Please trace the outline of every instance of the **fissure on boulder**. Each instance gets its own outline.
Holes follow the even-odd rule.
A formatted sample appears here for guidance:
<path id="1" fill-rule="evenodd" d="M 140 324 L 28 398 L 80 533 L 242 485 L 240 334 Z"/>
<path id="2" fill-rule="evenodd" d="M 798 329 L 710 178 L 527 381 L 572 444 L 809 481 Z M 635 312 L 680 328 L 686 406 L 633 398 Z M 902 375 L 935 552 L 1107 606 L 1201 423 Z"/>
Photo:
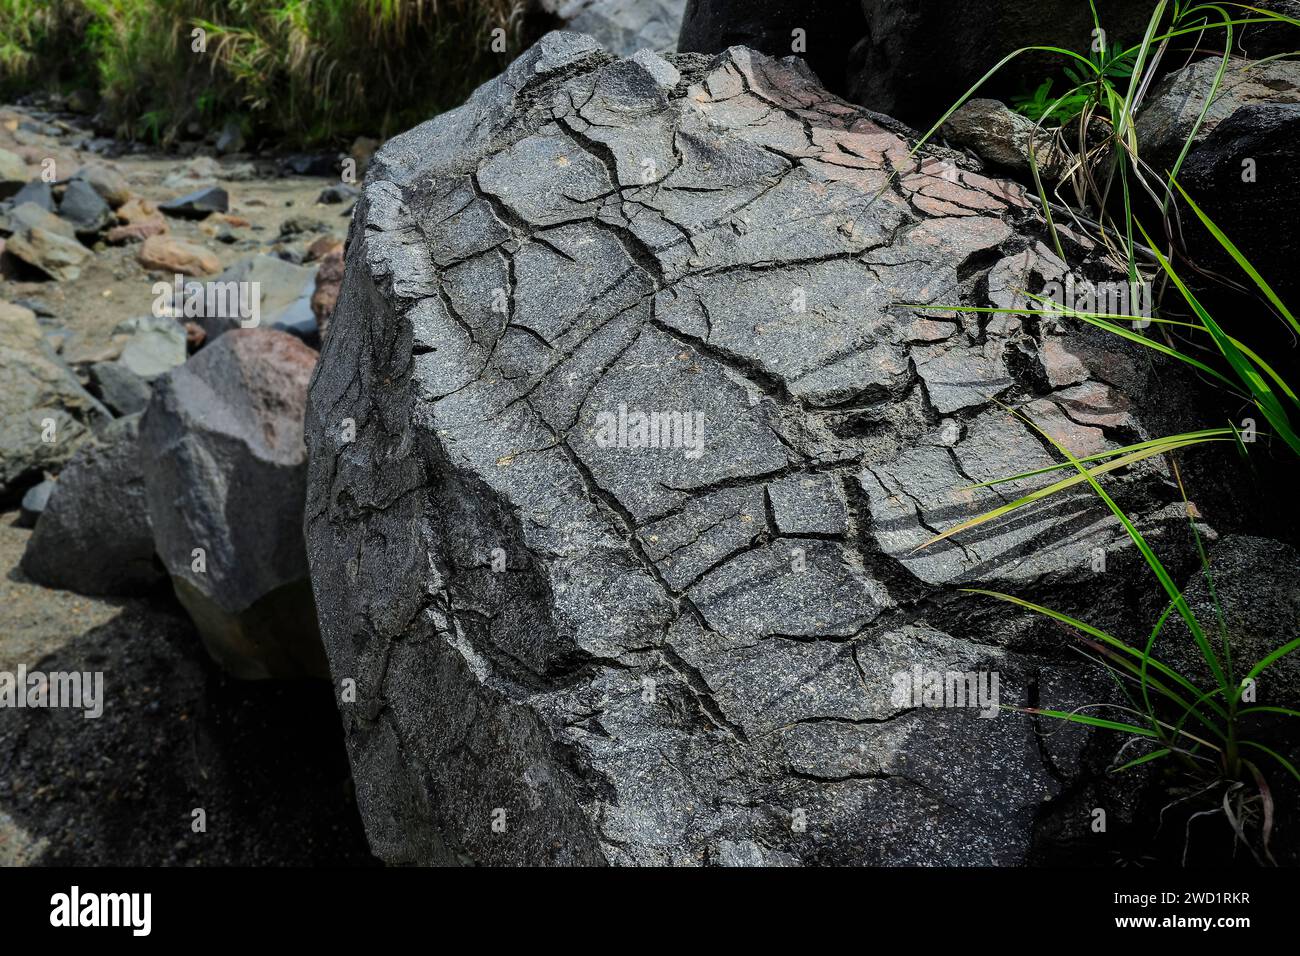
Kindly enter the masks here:
<path id="1" fill-rule="evenodd" d="M 971 491 L 966 486 L 1053 462 L 1041 438 L 997 404 L 1015 397 L 1089 453 L 1148 436 L 1168 409 L 1147 359 L 1062 325 L 914 307 L 989 304 L 1007 308 L 1068 269 L 1045 245 L 1045 227 L 1021 187 L 965 169 L 951 154 L 920 152 L 858 108 L 827 93 L 803 65 L 736 48 L 717 56 L 612 56 L 580 35 L 551 34 L 460 108 L 389 142 L 376 156 L 352 225 L 344 285 L 308 401 L 308 555 L 333 677 L 356 681 L 357 701 L 342 707 L 362 812 L 374 851 L 388 862 L 571 863 L 1016 863 L 1030 858 L 1039 824 L 1085 787 L 1077 733 L 1049 757 L 1031 719 L 914 707 L 890 697 L 897 672 L 998 671 L 1003 704 L 1029 704 L 1046 681 L 1068 696 L 1081 668 L 1028 639 L 1023 618 L 997 613 L 963 625 L 951 602 L 960 584 L 996 581 L 1104 604 L 1090 558 L 1099 551 L 1122 565 L 1133 551 L 1119 525 L 1084 491 L 1021 520 L 919 551 L 932 533 L 1017 495 L 1018 488 Z M 704 453 L 600 440 L 602 418 L 623 408 L 703 415 Z M 1168 473 L 1153 467 L 1123 482 L 1149 530 L 1177 541 L 1186 522 Z"/>

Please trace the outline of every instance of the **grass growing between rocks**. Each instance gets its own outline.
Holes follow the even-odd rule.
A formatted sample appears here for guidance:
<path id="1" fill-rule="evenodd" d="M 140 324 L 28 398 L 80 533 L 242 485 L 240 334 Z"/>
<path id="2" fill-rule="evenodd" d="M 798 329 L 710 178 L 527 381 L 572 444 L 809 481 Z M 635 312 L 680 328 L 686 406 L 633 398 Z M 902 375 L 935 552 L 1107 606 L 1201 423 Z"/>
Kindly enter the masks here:
<path id="1" fill-rule="evenodd" d="M 1014 52 L 997 64 L 918 143 L 918 149 L 992 76 L 1028 49 L 1058 53 L 1070 61 L 1072 86 L 1053 99 L 1046 83 L 1017 107 L 1050 132 L 1054 145 L 1072 158 L 1054 197 L 1047 193 L 1031 142 L 1029 167 L 1057 254 L 1065 260 L 1055 218 L 1069 218 L 1074 228 L 1095 241 L 1116 273 L 1159 288 L 1154 316 L 1081 311 L 1022 289 L 1036 307 L 1021 309 L 923 305 L 912 308 L 1073 319 L 1180 362 L 1266 422 L 1273 441 L 1300 458 L 1300 399 L 1273 362 L 1227 331 L 1189 282 L 1193 267 L 1176 240 L 1186 228 L 1203 229 L 1246 277 L 1236 288 L 1249 290 L 1263 317 L 1280 322 L 1290 337 L 1300 334 L 1300 322 L 1239 248 L 1180 185 L 1178 178 L 1228 67 L 1235 28 L 1248 24 L 1300 21 L 1240 4 L 1158 4 L 1141 44 L 1126 49 L 1102 46 L 1091 54 L 1041 46 Z M 1258 862 L 1268 862 L 1276 808 L 1269 773 L 1300 779 L 1294 760 L 1277 749 L 1278 720 L 1300 717 L 1300 710 L 1251 702 L 1255 681 L 1300 647 L 1300 638 L 1284 642 L 1257 661 L 1238 661 L 1215 591 L 1209 560 L 1189 511 L 1189 521 L 1215 612 L 1213 621 L 1200 621 L 1158 556 L 1098 479 L 1148 458 L 1166 455 L 1182 489 L 1175 453 L 1197 445 L 1230 443 L 1245 453 L 1253 441 L 1234 424 L 1166 436 L 1081 459 L 1019 411 L 1011 411 L 1042 435 L 1064 461 L 1054 467 L 984 483 L 981 488 L 1066 471 L 1064 478 L 937 534 L 924 548 L 1078 486 L 1088 484 L 1122 524 L 1169 600 L 1143 646 L 1133 646 L 1076 618 L 1008 594 L 976 589 L 971 592 L 1014 604 L 1067 626 L 1115 677 L 1128 703 L 1066 711 L 1034 708 L 1024 712 L 1128 735 L 1120 754 L 1137 754 L 1115 768 L 1117 772 L 1160 761 L 1180 763 L 1193 782 L 1191 798 L 1213 798 L 1209 813 L 1221 813 Z M 1160 173 L 1142 158 L 1136 127 L 1137 111 L 1159 75 L 1158 66 L 1176 39 L 1214 50 L 1220 60 L 1212 91 L 1171 168 Z M 1205 687 L 1162 660 L 1155 650 L 1167 624 L 1181 619 L 1211 680 Z M 1157 212 L 1163 228 L 1154 236 L 1139 219 L 1138 200 Z M 1167 297 L 1183 318 L 1162 318 Z M 1233 287 L 1222 277 L 1201 273 L 1198 277 Z M 1107 717 L 1084 712 L 1106 707 Z"/>
<path id="2" fill-rule="evenodd" d="M 460 103 L 479 84 L 498 72 L 532 39 L 524 5 L 516 0 L 0 0 L 0 89 L 9 94 L 37 85 L 96 91 L 121 135 L 169 142 L 193 123 L 207 131 L 237 120 L 248 133 L 266 133 L 289 144 L 313 145 L 365 134 L 389 135 Z M 194 50 L 196 28 L 206 33 L 206 50 Z"/>
<path id="3" fill-rule="evenodd" d="M 1140 649 L 1081 620 L 1008 594 L 980 589 L 967 591 L 1013 604 L 1061 623 L 1078 635 L 1085 648 L 1113 674 L 1128 704 L 1096 704 L 1069 711 L 1024 707 L 1020 712 L 1116 732 L 1129 736 L 1120 753 L 1135 750 L 1137 755 L 1113 768 L 1117 773 L 1157 761 L 1177 761 L 1193 782 L 1190 798 L 1209 798 L 1212 809 L 1201 813 L 1222 813 L 1239 841 L 1261 862 L 1273 862 L 1270 846 L 1276 812 L 1267 767 L 1300 780 L 1295 763 L 1272 746 L 1270 722 L 1279 717 L 1300 718 L 1300 710 L 1254 703 L 1254 685 L 1269 669 L 1300 648 L 1300 637 L 1287 642 L 1252 663 L 1234 657 L 1232 637 L 1216 595 L 1210 564 L 1189 505 L 1188 518 L 1215 613 L 1213 622 L 1201 621 L 1155 552 L 1134 523 L 1097 480 L 1097 474 L 1063 444 L 1022 415 L 1066 460 L 1080 482 L 1086 482 L 1118 519 L 1170 600 Z M 1174 613 L 1185 626 L 1212 681 L 1208 689 L 1157 657 L 1156 646 Z M 1097 716 L 1084 710 L 1104 710 L 1123 719 Z"/>

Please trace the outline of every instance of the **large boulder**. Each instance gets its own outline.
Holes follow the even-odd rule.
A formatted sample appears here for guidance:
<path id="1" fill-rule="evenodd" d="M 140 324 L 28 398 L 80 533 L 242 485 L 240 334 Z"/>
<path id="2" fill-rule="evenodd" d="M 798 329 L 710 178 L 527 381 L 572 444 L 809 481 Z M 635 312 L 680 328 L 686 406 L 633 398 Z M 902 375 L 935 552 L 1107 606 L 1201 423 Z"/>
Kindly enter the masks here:
<path id="1" fill-rule="evenodd" d="M 1014 306 L 1067 268 L 1044 247 L 1045 228 L 1022 189 L 918 154 L 860 109 L 828 95 L 803 67 L 736 48 L 719 57 L 610 57 L 585 37 L 551 33 L 459 108 L 390 141 L 376 156 L 352 224 L 344 284 L 310 392 L 306 534 L 323 637 L 339 693 L 360 808 L 374 852 L 388 862 L 571 863 L 1012 863 L 1025 860 L 1055 796 L 1071 785 L 1042 754 L 1033 722 L 1018 715 L 916 704 L 914 674 L 998 675 L 1003 705 L 1029 702 L 1042 674 L 1065 686 L 1080 668 L 1055 639 L 1043 648 L 1015 609 L 974 614 L 956 587 L 977 581 L 1100 613 L 1119 609 L 1105 575 L 1133 576 L 1134 550 L 1102 504 L 1082 490 L 1043 509 L 918 552 L 933 533 L 1022 493 L 967 486 L 1053 463 L 1042 439 L 993 402 L 1028 403 L 1045 427 L 1088 454 L 1150 433 L 1152 416 L 1186 406 L 1151 391 L 1168 369 L 1061 323 L 916 310 L 907 304 Z M 1150 529 L 1182 523 L 1174 486 L 1159 465 L 1140 470 L 1115 490 Z"/>
<path id="2" fill-rule="evenodd" d="M 154 557 L 154 545 L 145 498 L 144 476 L 138 452 L 139 414 L 113 421 L 97 438 L 84 445 L 63 470 L 22 556 L 22 569 L 27 576 L 40 584 L 90 595 L 126 595 L 148 590 L 166 578 Z"/>
<path id="3" fill-rule="evenodd" d="M 256 678 L 320 675 L 326 671 L 317 633 L 302 534 L 305 469 L 303 414 L 308 382 L 317 354 L 292 337 L 274 330 L 239 329 L 222 336 L 181 367 L 158 379 L 140 429 L 148 508 L 158 554 L 211 655 L 237 677 Z"/>
<path id="4" fill-rule="evenodd" d="M 112 417 L 108 410 L 82 387 L 74 374 L 51 349 L 32 311 L 7 303 L 0 303 L 0 500 L 8 500 L 28 486 L 41 480 L 43 472 L 57 472 L 92 434 L 94 430 L 106 424 Z"/>
<path id="5" fill-rule="evenodd" d="M 1172 169 L 1203 110 L 1206 117 L 1179 172 L 1179 182 L 1293 309 L 1300 298 L 1300 285 L 1295 264 L 1300 256 L 1300 241 L 1291 225 L 1300 215 L 1300 181 L 1294 172 L 1300 160 L 1300 64 L 1290 61 L 1258 62 L 1233 60 L 1216 92 L 1214 83 L 1220 61 L 1210 58 L 1171 74 L 1152 94 L 1139 117 L 1137 131 L 1143 154 L 1162 176 Z M 1194 263 L 1208 271 L 1248 282 L 1227 253 L 1184 206 L 1181 236 Z M 1249 321 L 1242 327 L 1250 337 L 1259 336 L 1258 322 Z M 1279 343 L 1280 350 L 1290 352 L 1288 340 Z"/>

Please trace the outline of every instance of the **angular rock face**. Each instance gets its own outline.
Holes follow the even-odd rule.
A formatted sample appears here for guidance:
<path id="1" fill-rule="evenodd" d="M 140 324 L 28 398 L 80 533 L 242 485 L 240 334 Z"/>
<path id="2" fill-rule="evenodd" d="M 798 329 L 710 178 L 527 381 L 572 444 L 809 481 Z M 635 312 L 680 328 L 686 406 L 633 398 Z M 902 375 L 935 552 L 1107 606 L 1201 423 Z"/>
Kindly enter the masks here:
<path id="1" fill-rule="evenodd" d="M 1042 439 L 992 402 L 1026 403 L 1051 432 L 1090 453 L 1147 434 L 1142 415 L 1170 404 L 1147 400 L 1148 363 L 1055 322 L 911 309 L 910 302 L 1014 307 L 1067 269 L 1042 244 L 1043 227 L 1021 189 L 919 155 L 860 110 L 826 94 L 803 67 L 734 48 L 723 56 L 613 59 L 584 37 L 552 33 L 459 108 L 391 141 L 377 154 L 353 221 L 344 284 L 309 398 L 306 535 L 323 636 L 341 701 L 360 805 L 374 851 L 388 862 L 575 863 L 1010 863 L 1025 859 L 1045 805 L 1071 783 L 1041 751 L 1029 719 L 959 706 L 937 709 L 911 693 L 935 673 L 998 682 L 1002 705 L 1031 702 L 1044 674 L 1065 685 L 1076 668 L 1015 643 L 1014 614 L 952 614 L 960 582 L 1084 595 L 1100 609 L 1098 553 L 1121 560 L 1125 535 L 1089 494 L 1065 495 L 1050 509 L 917 552 L 929 535 L 1021 492 L 965 487 L 1052 462 Z M 1154 467 L 1122 492 L 1154 512 L 1175 493 Z"/>
<path id="2" fill-rule="evenodd" d="M 23 571 L 32 579 L 44 585 L 92 595 L 114 595 L 140 593 L 165 579 L 154 559 L 154 546 L 146 504 L 144 476 L 138 454 L 139 414 L 113 421 L 97 439 L 87 444 L 64 469 L 21 559 Z"/>
<path id="3" fill-rule="evenodd" d="M 159 380 L 141 426 L 141 459 L 145 466 L 148 510 L 158 553 L 172 579 L 177 596 L 193 618 L 210 654 L 238 677 L 257 678 L 324 673 L 301 533 L 305 464 L 302 427 L 306 388 L 317 354 L 284 332 L 238 329 L 221 336 L 189 362 Z"/>

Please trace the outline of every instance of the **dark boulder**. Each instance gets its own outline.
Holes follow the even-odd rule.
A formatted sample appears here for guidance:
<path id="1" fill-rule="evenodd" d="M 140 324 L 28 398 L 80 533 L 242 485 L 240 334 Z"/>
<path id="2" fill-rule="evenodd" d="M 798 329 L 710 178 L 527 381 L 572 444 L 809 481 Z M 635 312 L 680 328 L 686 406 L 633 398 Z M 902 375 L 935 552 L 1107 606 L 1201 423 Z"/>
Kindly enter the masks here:
<path id="1" fill-rule="evenodd" d="M 157 549 L 179 599 L 192 618 L 210 654 L 234 675 L 244 678 L 288 677 L 325 674 L 307 572 L 302 523 L 306 466 L 302 434 L 307 385 L 317 354 L 285 333 L 264 329 L 235 329 L 203 348 L 193 359 L 159 379 L 141 425 L 141 449 L 148 510 Z"/>
<path id="2" fill-rule="evenodd" d="M 116 420 L 78 452 L 62 473 L 21 559 L 23 572 L 37 583 L 90 595 L 127 595 L 146 591 L 166 578 L 155 559 L 141 460 L 138 453 L 139 415 Z"/>
<path id="3" fill-rule="evenodd" d="M 323 637 L 340 698 L 360 808 L 374 852 L 390 863 L 1017 863 L 1027 859 L 1055 799 L 1089 771 L 1075 749 L 1064 775 L 1044 755 L 1035 723 L 1019 715 L 915 704 L 913 674 L 998 675 L 1002 704 L 1028 703 L 1040 681 L 1076 688 L 1090 671 L 1053 637 L 1045 643 L 1014 608 L 977 615 L 957 588 L 972 583 L 1043 595 L 1102 618 L 1130 613 L 1123 587 L 1141 561 L 1107 508 L 1082 489 L 1015 519 L 918 551 L 936 531 L 1009 500 L 1026 486 L 971 490 L 971 485 L 1054 462 L 1041 437 L 994 402 L 1022 405 L 1051 432 L 1088 454 L 1150 435 L 1187 407 L 1159 389 L 1174 379 L 1114 338 L 1100 342 L 1066 323 L 915 309 L 918 304 L 1014 306 L 1071 267 L 1046 250 L 1045 227 L 1022 189 L 920 153 L 861 109 L 827 94 L 803 67 L 736 48 L 719 57 L 610 57 L 583 36 L 551 33 L 462 106 L 388 142 L 376 156 L 354 219 L 343 285 L 309 398 L 306 536 Z M 1160 543 L 1187 526 L 1175 484 L 1161 463 L 1131 473 L 1114 490 Z"/>

